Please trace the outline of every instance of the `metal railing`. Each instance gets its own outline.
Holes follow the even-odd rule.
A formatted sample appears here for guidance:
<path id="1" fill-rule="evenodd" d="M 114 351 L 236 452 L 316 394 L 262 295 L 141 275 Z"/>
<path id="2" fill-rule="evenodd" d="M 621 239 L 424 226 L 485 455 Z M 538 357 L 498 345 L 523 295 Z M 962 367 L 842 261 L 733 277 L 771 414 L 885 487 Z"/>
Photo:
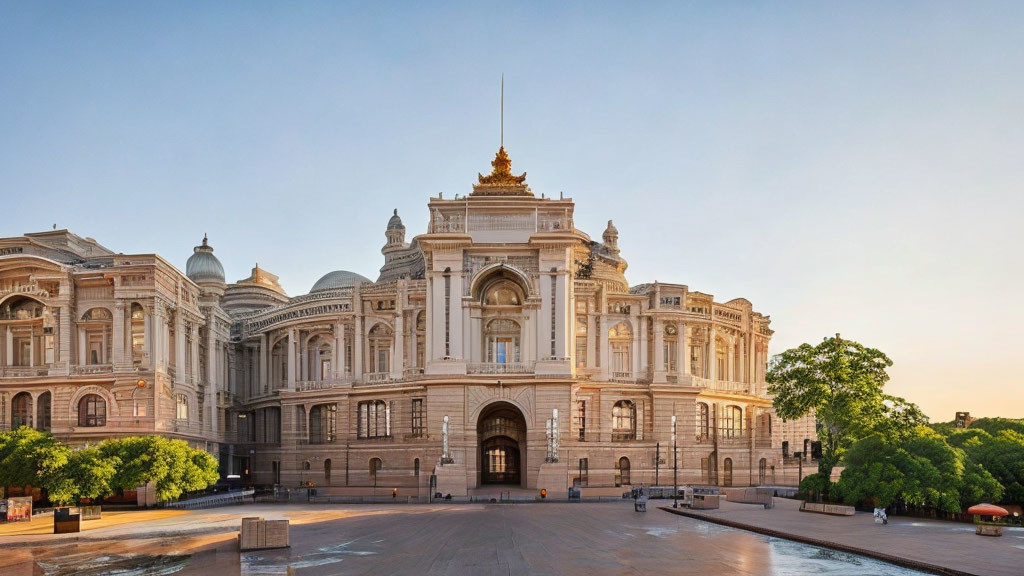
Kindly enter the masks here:
<path id="1" fill-rule="evenodd" d="M 232 505 L 236 505 L 250 503 L 254 501 L 255 490 L 250 489 L 237 492 L 232 492 L 221 494 L 214 494 L 177 502 L 167 503 L 164 507 L 178 509 L 200 509 Z"/>

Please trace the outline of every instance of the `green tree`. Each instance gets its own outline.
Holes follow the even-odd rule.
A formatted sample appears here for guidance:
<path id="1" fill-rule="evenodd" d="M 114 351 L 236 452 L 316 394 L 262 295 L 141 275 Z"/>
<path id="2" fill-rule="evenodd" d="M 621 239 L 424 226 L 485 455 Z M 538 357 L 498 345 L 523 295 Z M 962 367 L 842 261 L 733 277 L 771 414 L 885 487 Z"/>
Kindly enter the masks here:
<path id="1" fill-rule="evenodd" d="M 46 432 L 42 432 L 23 426 L 11 431 L 0 433 L 0 486 L 24 486 L 29 485 L 49 489 L 52 484 L 61 478 L 61 473 L 71 456 L 71 450 L 65 445 L 59 442 Z"/>
<path id="2" fill-rule="evenodd" d="M 766 378 L 769 384 L 768 392 L 774 396 L 774 406 L 777 414 L 784 419 L 795 419 L 813 413 L 818 421 L 817 432 L 822 450 L 818 471 L 827 478 L 853 442 L 868 435 L 893 411 L 903 416 L 903 411 L 886 408 L 885 400 L 889 399 L 894 405 L 907 405 L 903 400 L 885 396 L 882 389 L 889 378 L 885 370 L 892 365 L 892 361 L 881 351 L 866 347 L 856 342 L 842 339 L 838 336 L 825 339 L 817 347 L 807 344 L 785 351 L 772 359 Z M 892 424 L 894 430 L 902 427 Z"/>
<path id="3" fill-rule="evenodd" d="M 109 440 L 100 445 L 100 452 L 106 458 L 116 458 L 121 462 L 109 484 L 115 490 L 131 490 L 151 482 L 155 482 L 158 499 L 163 501 L 175 499 L 185 492 L 202 490 L 219 479 L 217 459 L 204 451 L 190 448 L 186 442 L 155 436 L 141 436 Z"/>
<path id="4" fill-rule="evenodd" d="M 874 434 L 853 444 L 845 456 L 846 468 L 835 488 L 835 493 L 846 503 L 855 504 L 871 501 L 886 508 L 899 499 L 912 506 L 931 508 L 950 513 L 961 512 L 963 508 L 983 500 L 997 501 L 1001 497 L 1002 487 L 985 469 L 971 462 L 962 450 L 950 445 L 942 436 L 926 426 L 919 426 L 910 435 L 885 437 L 881 434 Z"/>

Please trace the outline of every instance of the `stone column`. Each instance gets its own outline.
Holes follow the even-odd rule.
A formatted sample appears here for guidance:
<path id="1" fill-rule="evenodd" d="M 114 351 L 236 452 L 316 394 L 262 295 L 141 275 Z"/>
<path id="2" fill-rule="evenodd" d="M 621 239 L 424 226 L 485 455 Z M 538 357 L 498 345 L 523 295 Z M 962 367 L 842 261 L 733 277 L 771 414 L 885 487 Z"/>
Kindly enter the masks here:
<path id="1" fill-rule="evenodd" d="M 630 360 L 632 368 L 632 377 L 637 379 L 640 375 L 640 332 L 642 329 L 642 324 L 639 318 L 634 317 L 634 328 L 632 331 L 631 356 Z"/>
<path id="2" fill-rule="evenodd" d="M 411 317 L 409 350 L 409 366 L 412 367 L 423 368 L 423 366 L 417 366 L 418 344 L 416 329 L 416 316 L 418 312 L 414 310 Z"/>
<path id="3" fill-rule="evenodd" d="M 391 365 L 391 378 L 398 379 L 402 377 L 404 369 L 404 330 L 403 313 L 399 312 L 394 319 L 394 332 L 393 349 Z"/>
<path id="4" fill-rule="evenodd" d="M 217 390 L 222 387 L 217 385 L 220 373 L 218 369 L 220 357 L 214 332 L 215 320 L 211 314 L 210 321 L 208 327 L 206 349 L 207 356 L 206 369 L 206 400 L 205 405 L 210 409 L 210 417 L 208 421 L 209 429 L 213 434 L 212 438 L 217 439 L 218 424 Z"/>
<path id="5" fill-rule="evenodd" d="M 301 381 L 305 381 L 312 380 L 310 366 L 311 359 L 310 356 L 309 343 L 311 339 L 310 334 L 302 335 L 300 330 L 298 338 L 298 350 L 297 354 L 299 361 L 299 367 L 297 379 Z"/>
<path id="6" fill-rule="evenodd" d="M 707 345 L 708 353 L 708 365 L 707 372 L 710 385 L 713 386 L 718 377 L 717 372 L 716 332 L 712 324 L 709 330 L 709 341 Z"/>
<path id="7" fill-rule="evenodd" d="M 269 375 L 269 355 L 270 357 L 269 344 L 270 340 L 266 333 L 260 334 L 259 355 L 259 362 L 257 367 L 259 382 L 257 391 L 268 391 Z"/>
<path id="8" fill-rule="evenodd" d="M 654 355 L 653 378 L 653 383 L 662 383 L 666 382 L 665 358 L 664 349 L 664 322 L 660 318 L 653 321 L 654 343 Z"/>
<path id="9" fill-rule="evenodd" d="M 175 382 L 181 382 L 185 380 L 185 372 L 187 368 L 185 364 L 185 348 L 186 342 L 183 317 L 183 310 L 179 307 L 175 314 L 175 344 L 176 356 L 175 361 L 176 371 Z"/>
<path id="10" fill-rule="evenodd" d="M 201 376 L 199 373 L 199 335 L 198 322 L 193 322 L 190 331 L 191 363 L 190 361 L 189 371 L 192 376 L 192 382 L 198 384 Z"/>
<path id="11" fill-rule="evenodd" d="M 288 330 L 287 341 L 288 348 L 287 353 L 287 388 L 294 390 L 295 388 L 296 376 L 296 346 L 297 340 L 295 327 Z"/>
<path id="12" fill-rule="evenodd" d="M 736 381 L 735 374 L 735 356 L 736 342 L 734 338 L 730 338 L 727 353 L 727 364 L 726 379 L 731 382 Z"/>
<path id="13" fill-rule="evenodd" d="M 118 371 L 123 368 L 125 355 L 124 344 L 125 337 L 124 332 L 125 305 L 123 301 L 116 301 L 114 307 L 112 327 L 113 332 L 112 339 L 112 362 L 114 371 Z"/>
<path id="14" fill-rule="evenodd" d="M 153 354 L 154 346 L 153 348 L 152 308 L 148 306 L 144 308 L 144 345 L 143 350 L 145 361 L 145 366 L 150 367 L 155 366 L 155 359 Z"/>
<path id="15" fill-rule="evenodd" d="M 78 335 L 78 347 L 77 365 L 82 366 L 87 365 L 86 344 L 87 344 L 85 327 L 79 326 L 77 331 Z M 13 358 L 13 345 L 10 331 L 8 331 L 8 338 L 7 351 L 8 365 L 11 365 Z"/>
<path id="16" fill-rule="evenodd" d="M 603 310 L 598 319 L 598 344 L 601 364 L 600 368 L 602 377 L 607 380 L 611 373 L 611 362 L 608 337 L 608 319 Z"/>
<path id="17" fill-rule="evenodd" d="M 748 368 L 747 371 L 748 381 L 751 385 L 756 384 L 757 379 L 756 364 L 756 351 L 755 338 L 752 331 L 747 334 L 747 364 Z M 755 387 L 751 386 L 752 393 Z"/>
<path id="18" fill-rule="evenodd" d="M 346 362 L 346 345 L 345 323 L 339 321 L 336 325 L 337 357 L 337 371 L 340 379 L 345 377 L 347 371 Z"/>
<path id="19" fill-rule="evenodd" d="M 71 327 L 71 320 L 72 314 L 70 306 L 65 305 L 59 308 L 59 360 L 66 368 L 70 368 L 71 364 L 71 344 L 72 340 Z"/>
<path id="20" fill-rule="evenodd" d="M 680 376 L 686 375 L 690 374 L 690 353 L 689 346 L 690 346 L 688 334 L 689 327 L 686 323 L 681 322 L 677 325 L 678 339 L 678 348 L 677 353 L 678 357 L 677 366 Z"/>
<path id="21" fill-rule="evenodd" d="M 360 311 L 355 315 L 354 336 L 354 342 L 353 377 L 358 380 L 362 380 L 363 366 L 363 345 L 362 324 L 363 322 L 360 305 Z"/>

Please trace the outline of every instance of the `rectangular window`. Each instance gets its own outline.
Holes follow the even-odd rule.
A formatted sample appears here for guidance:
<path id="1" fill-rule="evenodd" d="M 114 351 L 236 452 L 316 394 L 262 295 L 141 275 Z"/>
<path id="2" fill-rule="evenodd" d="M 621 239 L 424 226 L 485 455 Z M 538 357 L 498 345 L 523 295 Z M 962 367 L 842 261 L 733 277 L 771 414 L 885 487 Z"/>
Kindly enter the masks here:
<path id="1" fill-rule="evenodd" d="M 187 397 L 183 394 L 178 394 L 176 398 L 176 418 L 180 420 L 188 420 L 188 408 Z"/>
<path id="2" fill-rule="evenodd" d="M 374 401 L 366 401 L 358 403 L 358 429 L 357 434 L 359 438 L 381 438 L 390 437 L 391 434 L 390 429 L 390 404 L 380 400 Z"/>
<path id="3" fill-rule="evenodd" d="M 580 458 L 578 462 L 577 471 L 577 475 L 573 482 L 574 486 L 579 487 L 584 487 L 588 486 L 588 458 Z"/>
<path id="4" fill-rule="evenodd" d="M 577 419 L 578 441 L 586 441 L 586 400 L 577 400 Z"/>
<path id="5" fill-rule="evenodd" d="M 419 398 L 415 399 L 412 399 L 411 422 L 411 427 L 412 437 L 421 438 L 425 436 L 424 417 L 424 400 Z"/>

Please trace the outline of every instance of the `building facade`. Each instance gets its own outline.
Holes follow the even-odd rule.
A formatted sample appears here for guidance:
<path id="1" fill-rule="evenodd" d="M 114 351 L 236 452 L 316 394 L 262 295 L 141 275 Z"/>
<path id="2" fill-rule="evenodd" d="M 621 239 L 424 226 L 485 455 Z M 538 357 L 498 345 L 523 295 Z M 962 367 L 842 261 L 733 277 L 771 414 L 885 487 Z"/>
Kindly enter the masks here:
<path id="1" fill-rule="evenodd" d="M 63 230 L 0 239 L 0 429 L 30 425 L 77 444 L 118 435 L 154 433 L 182 439 L 220 455 L 224 474 L 240 474 L 257 485 L 316 485 L 321 494 L 358 495 L 391 492 L 420 497 L 436 492 L 458 496 L 494 485 L 561 491 L 570 486 L 611 494 L 631 485 L 672 484 L 675 465 L 679 483 L 730 486 L 796 483 L 798 449 L 814 440 L 811 421 L 783 423 L 775 418 L 764 380 L 771 336 L 770 321 L 743 298 L 721 303 L 684 285 L 653 283 L 630 286 L 611 220 L 598 242 L 574 226 L 572 199 L 535 196 L 502 148 L 468 195 L 429 198 L 427 232 L 409 240 L 397 210 L 385 226 L 384 262 L 376 282 L 344 269 L 327 273 L 304 296 L 288 297 L 273 274 L 256 266 L 249 278 L 230 284 L 206 237 L 194 250 L 183 273 L 157 255 L 122 255 Z"/>

